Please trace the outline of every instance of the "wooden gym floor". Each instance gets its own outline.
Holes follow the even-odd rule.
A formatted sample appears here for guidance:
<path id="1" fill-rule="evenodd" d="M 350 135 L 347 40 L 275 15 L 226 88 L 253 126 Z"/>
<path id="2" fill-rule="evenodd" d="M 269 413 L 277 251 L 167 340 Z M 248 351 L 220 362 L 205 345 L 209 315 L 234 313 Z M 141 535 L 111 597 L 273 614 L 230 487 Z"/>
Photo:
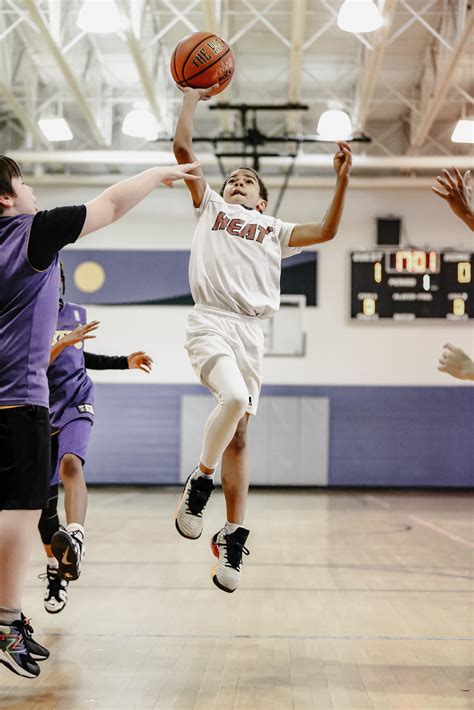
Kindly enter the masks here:
<path id="1" fill-rule="evenodd" d="M 473 668 L 473 500 L 467 493 L 301 492 L 251 491 L 248 518 L 251 555 L 245 562 L 240 590 L 231 595 L 220 592 L 211 582 L 209 536 L 220 527 L 224 509 L 222 494 L 216 491 L 210 504 L 201 540 L 185 541 L 174 530 L 173 513 L 179 491 L 172 489 L 93 489 L 90 498 L 87 553 L 80 581 L 71 584 L 68 607 L 58 616 L 47 615 L 42 606 L 43 584 L 36 576 L 45 569 L 39 540 L 28 579 L 24 611 L 32 617 L 37 639 L 49 647 L 52 653 L 37 681 L 21 679 L 0 666 L 0 707 L 18 710 L 153 708 L 180 710 L 341 710 L 345 709 L 454 710 L 474 707 Z"/>

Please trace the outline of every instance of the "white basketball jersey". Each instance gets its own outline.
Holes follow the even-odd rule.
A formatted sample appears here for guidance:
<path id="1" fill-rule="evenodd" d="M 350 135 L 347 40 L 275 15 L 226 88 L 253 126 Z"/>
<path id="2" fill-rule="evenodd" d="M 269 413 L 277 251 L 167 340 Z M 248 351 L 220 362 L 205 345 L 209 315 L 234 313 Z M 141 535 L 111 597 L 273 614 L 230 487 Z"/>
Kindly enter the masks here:
<path id="1" fill-rule="evenodd" d="M 281 259 L 301 252 L 301 248 L 287 246 L 289 241 L 294 225 L 236 204 L 229 204 L 207 185 L 201 204 L 195 211 L 198 220 L 193 239 L 189 271 L 191 291 L 196 304 L 229 310 L 235 313 L 260 318 L 270 317 L 280 306 L 280 285 Z"/>

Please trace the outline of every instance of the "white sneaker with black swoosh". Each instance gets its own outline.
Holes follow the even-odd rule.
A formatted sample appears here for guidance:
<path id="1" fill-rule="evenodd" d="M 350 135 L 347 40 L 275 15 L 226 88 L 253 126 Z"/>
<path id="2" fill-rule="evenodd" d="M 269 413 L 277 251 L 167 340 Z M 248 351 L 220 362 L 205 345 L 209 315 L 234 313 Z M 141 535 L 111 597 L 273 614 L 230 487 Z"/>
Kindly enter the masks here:
<path id="1" fill-rule="evenodd" d="M 78 529 L 70 532 L 61 526 L 60 530 L 54 534 L 51 543 L 51 547 L 54 557 L 58 560 L 60 577 L 68 581 L 77 580 L 81 572 L 81 563 L 85 551 L 83 534 Z"/>

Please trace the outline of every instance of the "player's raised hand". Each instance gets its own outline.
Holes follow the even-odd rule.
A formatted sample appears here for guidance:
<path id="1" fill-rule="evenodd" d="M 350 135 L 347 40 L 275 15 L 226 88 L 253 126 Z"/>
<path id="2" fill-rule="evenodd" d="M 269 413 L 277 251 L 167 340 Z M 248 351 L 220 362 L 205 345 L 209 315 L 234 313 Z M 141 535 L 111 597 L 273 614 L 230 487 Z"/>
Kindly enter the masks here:
<path id="1" fill-rule="evenodd" d="M 152 369 L 153 359 L 144 352 L 142 351 L 138 351 L 132 353 L 127 357 L 129 369 L 139 369 L 145 372 L 149 373 Z"/>
<path id="2" fill-rule="evenodd" d="M 464 220 L 467 215 L 472 215 L 471 203 L 470 170 L 466 171 L 464 177 L 457 168 L 453 168 L 453 175 L 447 169 L 443 169 L 441 175 L 437 176 L 436 180 L 443 189 L 441 191 L 438 186 L 432 186 L 432 191 L 441 198 L 447 201 L 453 212 L 462 219 Z"/>
<path id="3" fill-rule="evenodd" d="M 178 165 L 158 168 L 162 172 L 161 183 L 169 187 L 172 187 L 174 182 L 181 179 L 189 181 L 194 181 L 199 179 L 199 176 L 191 174 L 193 170 L 196 170 L 200 165 L 199 161 L 195 161 L 195 162 Z"/>
<path id="4" fill-rule="evenodd" d="M 352 160 L 352 154 L 351 149 L 348 143 L 342 141 L 337 143 L 339 149 L 334 157 L 333 163 L 335 172 L 338 178 L 348 178 L 351 172 Z"/>
<path id="5" fill-rule="evenodd" d="M 213 97 L 208 93 L 219 87 L 218 83 L 203 89 L 198 89 L 187 86 L 183 87 L 177 84 L 177 88 L 186 96 L 191 97 L 197 101 L 208 101 Z"/>
<path id="6" fill-rule="evenodd" d="M 444 349 L 440 358 L 438 370 L 442 372 L 445 372 L 456 378 L 464 380 L 474 379 L 474 364 L 470 357 L 461 349 L 456 347 L 449 343 L 444 345 Z"/>
<path id="7" fill-rule="evenodd" d="M 97 336 L 90 334 L 94 331 L 99 327 L 100 321 L 93 321 L 85 325 L 79 327 L 67 334 L 57 341 L 65 346 L 71 346 L 89 339 L 93 339 Z"/>

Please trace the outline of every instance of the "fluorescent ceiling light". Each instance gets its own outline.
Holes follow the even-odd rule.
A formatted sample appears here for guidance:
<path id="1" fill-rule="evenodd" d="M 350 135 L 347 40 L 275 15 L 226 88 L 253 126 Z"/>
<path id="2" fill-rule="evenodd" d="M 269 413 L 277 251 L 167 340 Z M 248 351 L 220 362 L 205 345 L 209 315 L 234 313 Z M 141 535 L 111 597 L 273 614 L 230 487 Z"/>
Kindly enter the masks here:
<path id="1" fill-rule="evenodd" d="M 63 118 L 45 118 L 39 120 L 38 123 L 40 129 L 47 140 L 52 142 L 57 141 L 68 141 L 73 139 L 73 135 L 67 121 Z"/>
<path id="2" fill-rule="evenodd" d="M 474 144 L 474 119 L 460 119 L 455 127 L 451 137 L 451 141 L 457 143 L 467 143 Z"/>
<path id="3" fill-rule="evenodd" d="M 347 32 L 356 33 L 372 32 L 381 27 L 383 21 L 379 9 L 372 0 L 345 0 L 338 13 L 337 24 L 339 28 Z"/>
<path id="4" fill-rule="evenodd" d="M 350 117 L 343 110 L 328 110 L 323 113 L 319 120 L 317 130 L 322 139 L 331 141 L 344 140 L 348 138 L 352 133 L 352 126 Z"/>
<path id="5" fill-rule="evenodd" d="M 114 0 L 85 0 L 79 12 L 76 24 L 82 30 L 89 33 L 98 34 L 102 34 L 113 33 L 124 29 L 124 23 L 117 8 Z"/>
<path id="6" fill-rule="evenodd" d="M 122 131 L 124 134 L 129 136 L 143 138 L 150 141 L 157 139 L 159 131 L 158 123 L 155 117 L 151 112 L 144 110 L 131 110 L 126 116 L 123 122 Z"/>

